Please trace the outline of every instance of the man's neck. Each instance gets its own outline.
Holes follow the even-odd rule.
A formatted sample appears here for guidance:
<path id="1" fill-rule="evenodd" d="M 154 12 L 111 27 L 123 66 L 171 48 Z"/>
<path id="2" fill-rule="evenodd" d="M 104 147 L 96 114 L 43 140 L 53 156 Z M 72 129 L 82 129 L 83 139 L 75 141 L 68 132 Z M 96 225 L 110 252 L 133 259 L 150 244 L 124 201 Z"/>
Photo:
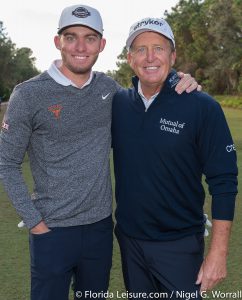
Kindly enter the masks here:
<path id="1" fill-rule="evenodd" d="M 91 75 L 91 70 L 88 72 L 84 74 L 76 74 L 72 72 L 66 68 L 62 65 L 58 68 L 61 73 L 74 83 L 77 87 L 81 88 L 89 79 Z"/>
<path id="2" fill-rule="evenodd" d="M 142 83 L 140 80 L 140 86 L 143 94 L 147 100 L 149 99 L 156 94 L 159 93 L 162 88 L 163 85 L 153 84 L 155 85 L 147 84 L 149 85 Z"/>

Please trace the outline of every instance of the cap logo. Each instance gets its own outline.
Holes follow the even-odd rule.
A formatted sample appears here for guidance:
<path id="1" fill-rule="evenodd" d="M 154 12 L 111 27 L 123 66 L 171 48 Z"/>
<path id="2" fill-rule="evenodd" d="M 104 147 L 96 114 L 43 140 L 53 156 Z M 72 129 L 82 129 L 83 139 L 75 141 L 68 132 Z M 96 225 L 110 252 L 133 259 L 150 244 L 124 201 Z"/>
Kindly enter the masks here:
<path id="1" fill-rule="evenodd" d="M 63 107 L 61 106 L 63 105 L 57 104 L 55 105 L 51 105 L 53 106 L 48 107 L 48 111 L 52 112 L 54 115 L 55 119 L 59 119 L 60 117 L 61 112 Z"/>
<path id="2" fill-rule="evenodd" d="M 163 22 L 155 20 L 149 19 L 150 20 L 145 20 L 138 23 L 133 29 L 134 32 L 137 28 L 144 26 L 151 25 L 163 26 L 164 24 Z"/>
<path id="3" fill-rule="evenodd" d="M 79 7 L 75 9 L 72 13 L 72 15 L 74 15 L 76 17 L 81 18 L 85 18 L 91 15 L 91 14 L 86 8 L 82 7 Z"/>

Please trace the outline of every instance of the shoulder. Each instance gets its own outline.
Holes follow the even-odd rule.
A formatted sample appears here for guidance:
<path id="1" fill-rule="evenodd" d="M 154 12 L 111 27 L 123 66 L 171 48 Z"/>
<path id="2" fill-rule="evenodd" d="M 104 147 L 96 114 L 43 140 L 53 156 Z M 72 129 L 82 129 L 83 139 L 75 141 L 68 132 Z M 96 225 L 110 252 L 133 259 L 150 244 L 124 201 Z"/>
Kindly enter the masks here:
<path id="1" fill-rule="evenodd" d="M 135 92 L 133 88 L 125 88 L 121 87 L 114 96 L 113 101 L 113 106 L 118 107 L 116 106 L 123 105 L 121 106 L 128 105 L 135 99 Z"/>
<path id="2" fill-rule="evenodd" d="M 94 75 L 96 78 L 96 82 L 98 83 L 102 83 L 100 84 L 108 86 L 116 91 L 117 91 L 122 87 L 116 82 L 118 81 L 116 81 L 111 77 L 102 72 L 98 72 L 96 71 L 95 70 Z"/>
<path id="3" fill-rule="evenodd" d="M 207 105 L 216 105 L 214 104 L 218 102 L 212 97 L 212 96 L 205 92 L 203 92 L 195 91 L 191 93 L 191 96 L 191 97 L 195 97 L 195 98 L 197 101 Z M 190 94 L 188 94 L 186 95 L 190 95 Z"/>
<path id="4" fill-rule="evenodd" d="M 19 84 L 14 88 L 14 92 L 26 92 L 28 93 L 32 91 L 36 88 L 41 88 L 41 87 L 45 88 L 45 86 L 47 83 L 48 82 L 53 81 L 46 71 L 42 73 L 23 82 Z"/>
<path id="5" fill-rule="evenodd" d="M 135 93 L 135 89 L 133 88 L 125 88 L 121 87 L 117 92 L 115 95 L 115 99 L 127 99 L 125 100 L 132 99 L 134 97 Z"/>
<path id="6" fill-rule="evenodd" d="M 195 92 L 187 93 L 183 93 L 181 98 L 180 100 L 182 100 L 183 104 L 187 104 L 191 105 L 191 107 L 195 109 L 195 108 L 203 110 L 220 110 L 221 107 L 217 100 L 207 93 L 206 92 L 202 92 L 194 91 Z M 177 97 L 177 101 L 179 101 L 179 96 Z"/>
<path id="7" fill-rule="evenodd" d="M 34 105 L 35 106 L 39 101 L 39 95 L 43 95 L 47 91 L 54 81 L 52 79 L 48 74 L 46 71 L 42 73 L 21 83 L 16 86 L 15 87 L 12 92 L 9 101 L 9 106 L 19 107 L 20 106 L 24 106 L 26 107 L 30 105 Z"/>

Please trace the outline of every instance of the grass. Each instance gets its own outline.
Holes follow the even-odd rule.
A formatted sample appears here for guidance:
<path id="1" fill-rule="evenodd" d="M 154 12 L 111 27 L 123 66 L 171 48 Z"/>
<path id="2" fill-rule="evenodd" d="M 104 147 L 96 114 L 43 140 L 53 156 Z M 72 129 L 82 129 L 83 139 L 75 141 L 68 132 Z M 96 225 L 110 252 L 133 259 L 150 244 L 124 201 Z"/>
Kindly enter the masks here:
<path id="1" fill-rule="evenodd" d="M 217 95 L 219 96 L 215 96 L 216 100 L 224 107 L 234 108 L 241 109 L 242 109 L 242 96 L 234 95 Z"/>
<path id="2" fill-rule="evenodd" d="M 29 288 L 30 284 L 29 275 L 29 263 L 28 240 L 28 234 L 26 229 L 21 230 L 16 227 L 19 219 L 9 201 L 6 194 L 3 189 L 0 183 L 0 218 L 1 222 L 0 231 L 0 300 L 29 300 Z M 241 218 L 242 212 L 242 194 L 240 193 L 237 198 L 236 212 L 230 244 L 230 253 L 228 259 L 228 278 L 215 288 L 224 292 L 235 292 L 242 289 L 242 270 L 241 266 L 242 252 L 242 222 Z M 242 186 L 242 125 L 242 114 L 240 110 L 225 108 L 224 111 L 228 121 L 234 140 L 237 149 L 239 172 L 239 189 L 241 192 Z M 114 245 L 113 266 L 111 274 L 109 291 L 116 294 L 116 291 L 124 291 L 120 261 L 120 256 L 118 246 L 115 238 Z M 31 191 L 32 183 L 32 178 L 30 174 L 29 165 L 26 157 L 23 166 L 23 172 L 28 185 Z M 210 212 L 210 197 L 206 197 L 205 212 Z M 0 115 L 0 120 L 2 119 L 4 108 Z M 209 241 L 209 238 L 206 238 L 206 245 Z"/>

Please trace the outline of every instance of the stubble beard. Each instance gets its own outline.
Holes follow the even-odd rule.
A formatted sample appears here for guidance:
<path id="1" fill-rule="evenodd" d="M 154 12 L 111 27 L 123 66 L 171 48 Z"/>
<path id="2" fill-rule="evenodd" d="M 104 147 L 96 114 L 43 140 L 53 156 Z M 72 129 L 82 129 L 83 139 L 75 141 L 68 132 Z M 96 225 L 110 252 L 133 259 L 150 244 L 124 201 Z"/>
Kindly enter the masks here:
<path id="1" fill-rule="evenodd" d="M 89 73 L 90 73 L 90 70 L 91 72 L 93 66 L 96 62 L 98 58 L 98 54 L 89 65 L 84 67 L 80 66 L 75 66 L 72 64 L 68 64 L 70 63 L 66 62 L 66 67 L 73 73 L 77 75 L 83 75 Z"/>

